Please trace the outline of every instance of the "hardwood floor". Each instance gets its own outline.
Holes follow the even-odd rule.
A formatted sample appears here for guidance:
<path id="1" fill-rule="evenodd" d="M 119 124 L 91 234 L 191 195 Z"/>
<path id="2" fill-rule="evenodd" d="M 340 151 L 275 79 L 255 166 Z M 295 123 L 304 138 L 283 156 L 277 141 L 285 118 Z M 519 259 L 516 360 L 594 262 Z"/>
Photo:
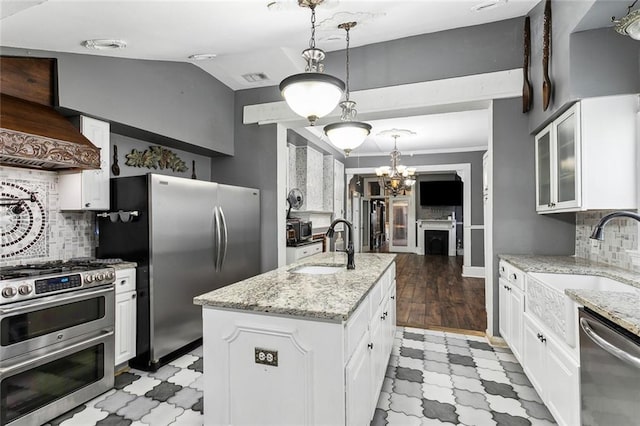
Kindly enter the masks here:
<path id="1" fill-rule="evenodd" d="M 396 259 L 397 269 L 396 274 L 397 296 L 397 325 L 429 329 L 453 329 L 478 331 L 483 333 L 486 329 L 486 321 L 484 279 L 478 278 L 465 278 L 461 277 L 462 265 L 462 257 L 456 257 L 399 253 Z"/>

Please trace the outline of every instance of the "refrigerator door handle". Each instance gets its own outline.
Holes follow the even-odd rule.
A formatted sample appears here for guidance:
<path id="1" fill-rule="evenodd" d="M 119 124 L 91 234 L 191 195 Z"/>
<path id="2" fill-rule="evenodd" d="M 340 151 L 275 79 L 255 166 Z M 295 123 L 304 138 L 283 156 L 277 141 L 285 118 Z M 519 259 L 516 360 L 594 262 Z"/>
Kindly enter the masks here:
<path id="1" fill-rule="evenodd" d="M 212 227 L 212 238 L 214 246 L 213 255 L 213 260 L 215 272 L 218 272 L 219 247 L 219 236 L 220 228 L 218 220 L 218 216 L 217 205 L 212 211 L 212 217 L 211 221 Z"/>
<path id="2" fill-rule="evenodd" d="M 215 208 L 216 214 L 216 261 L 215 268 L 216 272 L 221 272 L 221 263 L 223 246 L 222 245 L 222 223 L 220 207 L 216 206 Z"/>
<path id="3" fill-rule="evenodd" d="M 222 270 L 226 255 L 228 246 L 228 229 L 225 216 L 222 207 L 219 207 L 219 214 L 222 224 L 223 237 L 221 234 L 221 239 L 224 238 L 224 243 L 222 246 L 222 253 L 219 259 L 219 267 L 220 271 Z"/>

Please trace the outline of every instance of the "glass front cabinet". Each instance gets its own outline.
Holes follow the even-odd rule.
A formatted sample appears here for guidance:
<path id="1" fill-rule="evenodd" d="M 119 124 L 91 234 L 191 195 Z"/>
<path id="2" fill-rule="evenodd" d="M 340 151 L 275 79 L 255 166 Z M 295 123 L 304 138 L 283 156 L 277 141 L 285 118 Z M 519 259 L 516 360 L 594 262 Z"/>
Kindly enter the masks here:
<path id="1" fill-rule="evenodd" d="M 580 103 L 576 104 L 536 135 L 535 140 L 536 175 L 536 211 L 541 212 L 548 212 L 561 210 L 566 211 L 578 208 L 581 204 L 580 153 Z"/>

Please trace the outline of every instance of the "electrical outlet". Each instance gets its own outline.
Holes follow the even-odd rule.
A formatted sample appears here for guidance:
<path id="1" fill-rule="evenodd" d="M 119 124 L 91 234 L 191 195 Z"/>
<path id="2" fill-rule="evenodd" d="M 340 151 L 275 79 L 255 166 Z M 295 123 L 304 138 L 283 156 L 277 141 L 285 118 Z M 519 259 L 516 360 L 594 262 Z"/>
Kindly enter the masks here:
<path id="1" fill-rule="evenodd" d="M 267 365 L 277 367 L 278 365 L 278 352 L 274 350 L 270 350 L 259 348 L 254 348 L 255 352 L 255 363 Z"/>

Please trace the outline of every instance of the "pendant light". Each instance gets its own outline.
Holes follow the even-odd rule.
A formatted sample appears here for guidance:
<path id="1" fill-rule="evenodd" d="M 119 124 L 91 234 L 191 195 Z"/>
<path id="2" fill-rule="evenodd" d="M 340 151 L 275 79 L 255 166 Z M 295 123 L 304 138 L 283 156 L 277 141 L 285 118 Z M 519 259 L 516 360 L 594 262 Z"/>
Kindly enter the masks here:
<path id="1" fill-rule="evenodd" d="M 615 20 L 613 17 L 612 20 L 616 25 L 615 30 L 622 35 L 626 35 L 636 40 L 640 40 L 640 9 L 634 11 L 630 11 L 636 4 L 638 0 L 635 0 L 628 8 L 627 15 L 619 20 Z"/>
<path id="2" fill-rule="evenodd" d="M 298 0 L 299 6 L 311 8 L 311 36 L 308 48 L 301 53 L 306 62 L 305 72 L 289 76 L 282 81 L 279 86 L 282 95 L 290 108 L 297 114 L 308 119 L 310 125 L 314 125 L 318 118 L 325 116 L 335 109 L 345 88 L 344 82 L 336 77 L 323 73 L 324 66 L 321 62 L 325 57 L 324 51 L 315 47 L 315 8 L 325 0 Z"/>
<path id="3" fill-rule="evenodd" d="M 345 101 L 340 102 L 340 106 L 342 110 L 340 122 L 332 123 L 324 127 L 324 132 L 334 146 L 344 151 L 346 156 L 349 156 L 350 152 L 362 144 L 371 131 L 371 125 L 363 122 L 354 121 L 358 112 L 355 110 L 356 102 L 350 100 L 349 71 L 350 66 L 349 57 L 350 35 L 349 30 L 357 25 L 356 21 L 339 24 L 338 28 L 346 30 L 346 84 Z"/>
<path id="4" fill-rule="evenodd" d="M 394 197 L 411 189 L 416 181 L 415 173 L 416 169 L 412 167 L 407 167 L 400 164 L 400 160 L 401 154 L 397 147 L 397 138 L 404 135 L 416 135 L 412 131 L 404 129 L 391 129 L 378 133 L 381 135 L 390 135 L 394 140 L 394 147 L 390 154 L 391 167 L 387 166 L 382 166 L 375 169 L 380 182 L 380 186 L 388 192 Z"/>

